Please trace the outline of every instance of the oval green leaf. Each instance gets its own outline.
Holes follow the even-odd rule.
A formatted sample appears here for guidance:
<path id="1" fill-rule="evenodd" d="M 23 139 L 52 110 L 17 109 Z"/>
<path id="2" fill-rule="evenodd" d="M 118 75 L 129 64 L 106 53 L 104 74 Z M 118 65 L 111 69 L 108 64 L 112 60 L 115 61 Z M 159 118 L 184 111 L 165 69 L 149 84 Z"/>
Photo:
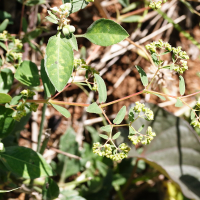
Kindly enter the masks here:
<path id="1" fill-rule="evenodd" d="M 17 68 L 14 78 L 15 76 L 15 80 L 16 79 L 23 84 L 27 86 L 36 87 L 34 86 L 39 86 L 40 84 L 38 68 L 37 68 L 36 64 L 30 61 L 23 61 L 23 63 Z"/>
<path id="2" fill-rule="evenodd" d="M 15 121 L 12 117 L 13 111 L 12 109 L 6 108 L 2 106 L 0 108 L 0 139 L 4 138 L 5 137 L 11 133 L 15 125 Z"/>
<path id="3" fill-rule="evenodd" d="M 69 118 L 71 115 L 69 111 L 65 108 L 61 106 L 55 104 L 51 104 L 54 108 L 64 116 L 67 118 Z"/>
<path id="4" fill-rule="evenodd" d="M 105 126 L 104 126 L 100 128 L 102 131 L 109 132 L 109 134 L 112 130 L 112 126 L 111 125 L 107 125 Z"/>
<path id="5" fill-rule="evenodd" d="M 118 124 L 120 124 L 123 120 L 126 114 L 126 106 L 123 106 L 120 110 L 117 115 L 113 121 L 113 123 Z"/>
<path id="6" fill-rule="evenodd" d="M 99 96 L 99 102 L 102 103 L 106 101 L 107 97 L 107 91 L 106 86 L 104 81 L 98 74 L 94 74 L 97 84 Z"/>
<path id="7" fill-rule="evenodd" d="M 107 140 L 109 137 L 108 136 L 103 134 L 99 134 L 100 137 Z"/>
<path id="8" fill-rule="evenodd" d="M 54 36 L 49 39 L 46 50 L 45 61 L 45 66 L 47 74 L 49 77 L 52 83 L 59 92 L 63 90 L 67 83 L 72 73 L 74 64 L 74 57 L 72 49 L 68 42 L 66 40 L 68 39 L 64 38 L 61 38 L 60 32 L 59 34 Z"/>
<path id="9" fill-rule="evenodd" d="M 4 93 L 0 93 L 0 104 L 7 103 L 11 101 L 12 99 L 13 98 L 9 95 Z"/>
<path id="10" fill-rule="evenodd" d="M 167 99 L 163 96 L 159 94 L 151 92 L 153 93 L 150 94 L 153 94 L 159 97 L 160 99 L 165 100 Z"/>
<path id="11" fill-rule="evenodd" d="M 40 177 L 44 177 L 53 176 L 54 174 L 51 167 L 50 166 L 45 160 L 43 156 L 29 148 L 22 147 L 16 146 L 10 146 L 12 147 L 7 147 L 5 152 L 4 153 L 0 153 L 0 158 L 1 160 L 8 170 L 17 175 L 24 178 L 30 178 L 32 179 Z"/>
<path id="12" fill-rule="evenodd" d="M 183 105 L 182 101 L 178 98 L 177 99 L 175 106 L 176 107 L 182 107 Z"/>
<path id="13" fill-rule="evenodd" d="M 52 179 L 47 177 L 45 180 L 45 184 L 43 185 L 42 192 L 42 199 L 45 200 L 51 200 L 57 198 L 59 194 L 59 188 L 56 182 Z"/>
<path id="14" fill-rule="evenodd" d="M 195 117 L 195 111 L 193 110 L 191 110 L 191 119 L 192 121 Z"/>
<path id="15" fill-rule="evenodd" d="M 78 11 L 86 7 L 89 3 L 84 0 L 62 0 L 63 4 L 68 3 L 72 3 L 72 9 L 70 13 L 73 13 Z"/>
<path id="16" fill-rule="evenodd" d="M 87 29 L 87 32 L 82 36 L 84 37 L 91 41 L 93 43 L 102 46 L 109 46 L 118 43 L 128 37 L 129 35 L 126 31 L 125 29 L 115 22 L 111 20 L 107 19 L 100 19 L 96 21 Z"/>
<path id="17" fill-rule="evenodd" d="M 102 111 L 99 106 L 98 106 L 96 102 L 92 103 L 89 107 L 87 107 L 86 111 L 90 113 L 101 114 L 102 112 Z"/>
<path id="18" fill-rule="evenodd" d="M 44 88 L 45 93 L 47 98 L 51 97 L 51 95 L 55 94 L 55 88 L 51 82 L 46 72 L 44 64 L 44 59 L 42 59 L 41 64 L 41 76 Z"/>
<path id="19" fill-rule="evenodd" d="M 185 91 L 185 83 L 184 79 L 180 74 L 179 79 L 179 90 L 181 95 L 184 95 Z"/>
<path id="20" fill-rule="evenodd" d="M 76 36 L 75 38 L 74 34 L 72 34 L 68 37 L 66 37 L 67 40 L 72 48 L 73 49 L 77 51 L 78 51 L 78 46 Z"/>
<path id="21" fill-rule="evenodd" d="M 112 138 L 114 140 L 118 138 L 120 136 L 121 132 L 117 132 Z"/>
<path id="22" fill-rule="evenodd" d="M 0 73 L 0 93 L 7 93 L 10 89 L 13 83 L 14 77 L 14 75 L 10 69 L 6 68 L 5 68 L 1 70 Z"/>
<path id="23" fill-rule="evenodd" d="M 142 68 L 136 65 L 137 66 L 135 66 L 138 71 L 140 75 L 141 80 L 143 85 L 146 86 L 148 85 L 148 79 L 146 74 Z"/>

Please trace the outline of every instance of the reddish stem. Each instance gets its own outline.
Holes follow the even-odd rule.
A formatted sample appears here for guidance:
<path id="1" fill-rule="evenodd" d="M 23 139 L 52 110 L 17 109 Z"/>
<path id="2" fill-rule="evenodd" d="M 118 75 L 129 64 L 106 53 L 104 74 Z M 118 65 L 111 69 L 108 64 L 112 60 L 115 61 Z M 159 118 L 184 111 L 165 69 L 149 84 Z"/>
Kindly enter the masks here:
<path id="1" fill-rule="evenodd" d="M 57 96 L 71 85 L 71 83 L 69 83 L 64 89 L 55 95 L 51 98 L 52 100 L 57 97 Z"/>
<path id="2" fill-rule="evenodd" d="M 107 121 L 108 121 L 110 125 L 112 125 L 111 121 L 109 119 L 102 108 L 101 109 L 103 114 Z"/>
<path id="3" fill-rule="evenodd" d="M 127 96 L 123 98 L 121 98 L 117 100 L 107 103 L 103 104 L 100 105 L 101 108 L 105 107 L 109 105 L 111 105 L 118 102 L 128 99 L 134 96 L 136 96 L 140 94 L 144 93 L 144 90 L 141 91 L 137 93 L 135 93 L 131 95 Z"/>

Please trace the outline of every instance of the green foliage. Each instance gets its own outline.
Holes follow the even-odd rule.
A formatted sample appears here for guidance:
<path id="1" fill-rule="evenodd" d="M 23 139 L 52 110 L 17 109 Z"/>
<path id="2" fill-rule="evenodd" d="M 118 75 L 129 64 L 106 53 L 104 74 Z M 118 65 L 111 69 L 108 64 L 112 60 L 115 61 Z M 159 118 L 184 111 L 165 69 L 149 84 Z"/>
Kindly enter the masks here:
<path id="1" fill-rule="evenodd" d="M 67 118 L 69 118 L 71 115 L 69 111 L 65 108 L 61 106 L 55 104 L 51 104 L 54 108 L 64 116 Z"/>
<path id="2" fill-rule="evenodd" d="M 100 19 L 96 21 L 87 29 L 87 32 L 82 36 L 84 37 L 91 41 L 93 43 L 102 46 L 109 46 L 118 43 L 123 40 L 127 38 L 129 35 L 120 25 L 111 20 L 105 19 Z"/>
<path id="3" fill-rule="evenodd" d="M 10 20 L 6 19 L 0 24 L 0 33 L 1 33 L 7 28 L 9 21 Z"/>
<path id="4" fill-rule="evenodd" d="M 59 194 L 59 188 L 56 182 L 52 179 L 47 177 L 45 180 L 45 184 L 43 186 L 42 195 L 42 199 L 45 200 L 51 200 L 57 198 Z"/>
<path id="5" fill-rule="evenodd" d="M 0 153 L 0 159 L 9 171 L 19 176 L 19 177 L 28 178 L 35 179 L 33 178 L 52 176 L 54 175 L 54 173 L 43 157 L 38 153 L 29 148 L 14 146 L 10 147 L 7 147 L 5 152 L 4 153 Z"/>
<path id="6" fill-rule="evenodd" d="M 59 92 L 63 90 L 72 74 L 74 64 L 73 53 L 71 47 L 66 40 L 68 39 L 66 39 L 61 37 L 61 34 L 57 34 L 56 36 L 53 36 L 49 39 L 46 50 L 45 63 L 45 68 L 48 76 L 54 86 Z M 67 62 L 65 62 L 66 56 L 67 58 Z"/>
<path id="7" fill-rule="evenodd" d="M 14 77 L 14 76 L 11 70 L 6 68 L 4 69 L 2 69 L 0 73 L 0 83 L 1 87 L 0 89 L 0 93 L 7 93 L 10 89 L 13 83 Z"/>
<path id="8" fill-rule="evenodd" d="M 178 107 L 182 107 L 183 105 L 182 101 L 178 98 L 177 99 L 175 106 Z"/>
<path id="9" fill-rule="evenodd" d="M 146 86 L 148 85 L 148 79 L 146 74 L 142 68 L 136 65 L 137 66 L 135 66 L 138 71 L 140 75 L 141 80 L 143 85 Z"/>
<path id="10" fill-rule="evenodd" d="M 90 113 L 101 114 L 102 112 L 102 111 L 99 106 L 98 106 L 96 102 L 93 103 L 89 106 L 87 107 L 86 111 Z"/>
<path id="11" fill-rule="evenodd" d="M 102 103 L 106 101 L 107 97 L 107 91 L 106 86 L 104 81 L 98 74 L 94 74 L 97 84 L 99 96 L 99 102 Z"/>
<path id="12" fill-rule="evenodd" d="M 38 86 L 40 85 L 39 74 L 37 66 L 33 62 L 29 61 L 23 61 L 23 62 L 18 68 L 14 76 L 15 78 L 16 79 L 23 84 L 29 86 L 33 87 Z"/>
<path id="13" fill-rule="evenodd" d="M 51 82 L 46 72 L 44 64 L 44 58 L 41 62 L 41 76 L 44 88 L 45 93 L 47 98 L 50 98 L 52 94 L 53 95 L 55 92 L 55 88 Z"/>
<path id="14" fill-rule="evenodd" d="M 120 124 L 123 120 L 126 114 L 126 106 L 123 106 L 120 110 L 117 115 L 113 121 L 114 124 Z"/>
<path id="15" fill-rule="evenodd" d="M 4 93 L 0 93 L 0 103 L 2 104 L 3 103 L 7 103 L 11 101 L 12 99 L 13 98 L 9 95 Z"/>

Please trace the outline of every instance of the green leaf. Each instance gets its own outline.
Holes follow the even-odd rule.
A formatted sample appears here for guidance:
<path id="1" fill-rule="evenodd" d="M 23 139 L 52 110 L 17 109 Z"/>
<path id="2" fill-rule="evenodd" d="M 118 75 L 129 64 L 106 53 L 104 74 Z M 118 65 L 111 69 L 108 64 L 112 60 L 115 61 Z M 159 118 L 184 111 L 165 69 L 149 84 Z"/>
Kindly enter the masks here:
<path id="1" fill-rule="evenodd" d="M 0 33 L 1 33 L 7 28 L 9 21 L 10 20 L 6 19 L 0 24 Z"/>
<path id="2" fill-rule="evenodd" d="M 129 116 L 127 117 L 129 117 L 129 121 L 132 122 L 135 120 L 133 108 L 130 108 L 129 112 Z"/>
<path id="3" fill-rule="evenodd" d="M 72 74 L 74 63 L 74 57 L 72 49 L 68 42 L 66 42 L 67 38 L 61 38 L 60 33 L 59 34 L 54 36 L 49 39 L 46 50 L 45 61 L 45 65 L 46 71 L 52 83 L 59 92 L 63 90 Z"/>
<path id="4" fill-rule="evenodd" d="M 86 199 L 80 196 L 79 195 L 77 191 L 75 190 L 63 190 L 60 192 L 62 195 L 60 199 L 61 200 L 86 200 Z"/>
<path id="5" fill-rule="evenodd" d="M 41 64 L 41 76 L 44 88 L 45 93 L 47 98 L 51 97 L 51 95 L 55 94 L 55 88 L 51 82 L 46 72 L 44 64 L 44 59 L 42 59 Z"/>
<path id="6" fill-rule="evenodd" d="M 124 6 L 126 7 L 122 9 L 121 12 L 122 13 L 126 13 L 132 10 L 133 10 L 138 7 L 141 3 L 142 2 L 137 1 L 139 2 L 134 2 L 127 6 Z"/>
<path id="7" fill-rule="evenodd" d="M 187 198 L 199 200 L 200 198 L 200 190 L 199 192 L 200 184 L 200 158 L 200 145 L 199 138 L 195 131 L 191 127 L 188 122 L 181 118 L 177 117 L 163 109 L 155 105 L 150 104 L 150 108 L 155 114 L 154 123 L 145 121 L 145 127 L 152 126 L 153 132 L 154 130 L 157 135 L 149 145 L 144 146 L 144 149 L 141 155 L 129 154 L 131 156 L 140 158 L 144 160 L 161 173 L 172 180 L 179 185 L 183 193 Z M 137 128 L 143 124 L 144 120 L 139 119 L 132 125 Z"/>
<path id="8" fill-rule="evenodd" d="M 72 48 L 73 49 L 77 51 L 78 51 L 78 46 L 76 36 L 75 38 L 74 34 L 70 34 L 72 35 L 68 38 L 67 37 L 67 41 L 68 41 Z"/>
<path id="9" fill-rule="evenodd" d="M 0 159 L 7 168 L 8 169 L 13 173 L 21 177 L 35 179 L 33 178 L 44 177 L 53 176 L 54 174 L 49 164 L 47 164 L 47 163 L 43 157 L 43 156 L 29 148 L 22 147 L 16 146 L 10 146 L 12 147 L 7 147 L 5 152 L 4 153 L 0 153 Z"/>
<path id="10" fill-rule="evenodd" d="M 118 124 L 120 124 L 123 120 L 126 114 L 126 106 L 123 106 L 120 110 L 117 115 L 113 121 L 113 123 Z"/>
<path id="11" fill-rule="evenodd" d="M 183 105 L 182 101 L 178 98 L 177 99 L 175 106 L 176 107 L 182 107 Z"/>
<path id="12" fill-rule="evenodd" d="M 163 96 L 159 94 L 151 92 L 153 93 L 150 94 L 153 94 L 159 97 L 160 99 L 165 100 L 167 99 Z"/>
<path id="13" fill-rule="evenodd" d="M 54 108 L 64 116 L 67 118 L 69 118 L 71 115 L 69 111 L 65 108 L 61 106 L 55 104 L 51 104 Z"/>
<path id="14" fill-rule="evenodd" d="M 13 191 L 19 189 L 20 187 L 17 188 L 9 190 L 0 190 L 0 193 L 5 193 Z"/>
<path id="15" fill-rule="evenodd" d="M 193 110 L 191 110 L 191 119 L 192 121 L 195 117 L 195 111 Z"/>
<path id="16" fill-rule="evenodd" d="M 115 22 L 111 20 L 105 19 L 100 19 L 96 21 L 87 29 L 87 32 L 82 36 L 84 37 L 91 41 L 93 43 L 102 46 L 109 46 L 118 43 L 128 37 L 129 35 L 124 28 L 123 28 L 118 24 Z"/>
<path id="17" fill-rule="evenodd" d="M 143 130 L 144 126 L 144 123 L 138 130 L 138 132 L 141 132 Z"/>
<path id="18" fill-rule="evenodd" d="M 118 138 L 120 136 L 121 132 L 117 132 L 112 138 L 114 140 Z"/>
<path id="19" fill-rule="evenodd" d="M 45 200 L 52 200 L 58 197 L 59 195 L 59 188 L 56 182 L 52 179 L 47 177 L 45 180 L 45 184 L 43 185 L 42 194 L 42 199 Z"/>
<path id="20" fill-rule="evenodd" d="M 141 80 L 143 85 L 146 86 L 148 85 L 148 79 L 146 74 L 142 68 L 136 65 L 137 66 L 135 66 L 138 71 L 140 75 Z"/>
<path id="21" fill-rule="evenodd" d="M 99 106 L 98 106 L 96 102 L 92 103 L 89 107 L 87 107 L 86 111 L 90 113 L 101 114 L 102 112 L 102 111 Z"/>
<path id="22" fill-rule="evenodd" d="M 58 160 L 59 160 L 57 168 L 57 173 L 62 175 L 61 176 L 63 181 L 70 176 L 75 174 L 79 172 L 80 170 L 80 161 L 76 159 L 73 159 L 61 154 L 58 154 Z M 76 134 L 72 128 L 70 126 L 66 131 L 64 135 L 61 136 L 60 140 L 59 149 L 62 151 L 73 154 L 74 155 L 79 155 L 79 151 L 78 149 L 79 147 L 77 142 L 76 141 Z M 66 144 L 67 142 L 67 146 Z"/>
<path id="23" fill-rule="evenodd" d="M 99 128 L 103 131 L 108 132 L 110 133 L 112 130 L 112 126 L 111 125 L 107 125 Z"/>
<path id="24" fill-rule="evenodd" d="M 49 21 L 55 24 L 59 24 L 58 23 L 57 19 L 54 19 L 54 18 L 50 16 L 46 16 L 45 18 Z"/>
<path id="25" fill-rule="evenodd" d="M 118 0 L 120 4 L 124 7 L 127 7 L 129 4 L 129 0 Z"/>
<path id="26" fill-rule="evenodd" d="M 180 74 L 179 79 L 179 86 L 180 94 L 183 95 L 184 95 L 185 91 L 185 83 L 184 79 Z"/>
<path id="27" fill-rule="evenodd" d="M 13 98 L 9 95 L 4 93 L 0 93 L 0 104 L 7 103 L 11 101 L 12 99 Z"/>
<path id="28" fill-rule="evenodd" d="M 9 109 L 10 108 L 6 108 L 2 106 L 0 108 L 0 139 L 1 139 L 7 136 L 8 135 L 9 135 L 13 128 L 15 124 L 15 121 L 12 117 L 13 110 Z"/>
<path id="29" fill-rule="evenodd" d="M 133 126 L 129 126 L 129 135 L 135 135 L 136 133 L 136 131 L 131 127 Z"/>
<path id="30" fill-rule="evenodd" d="M 142 20 L 143 17 L 139 15 L 134 15 L 121 19 L 119 16 L 119 20 L 122 22 L 129 23 L 137 22 L 141 22 L 139 21 Z"/>
<path id="31" fill-rule="evenodd" d="M 72 3 L 72 9 L 70 13 L 73 13 L 79 11 L 81 9 L 85 8 L 89 3 L 84 0 L 62 0 L 63 4 L 68 3 Z"/>
<path id="32" fill-rule="evenodd" d="M 32 87 L 39 86 L 40 84 L 38 68 L 37 68 L 36 64 L 30 61 L 23 61 L 23 62 L 17 69 L 14 77 L 20 82 L 25 85 L 28 86 Z"/>
<path id="33" fill-rule="evenodd" d="M 99 134 L 100 137 L 107 140 L 109 137 L 108 136 L 103 134 Z"/>
<path id="34" fill-rule="evenodd" d="M 11 70 L 7 68 L 5 68 L 1 70 L 0 75 L 0 93 L 7 93 L 10 89 L 13 83 L 14 77 L 14 76 Z"/>
<path id="35" fill-rule="evenodd" d="M 102 103 L 106 101 L 107 97 L 107 91 L 106 86 L 104 81 L 98 74 L 94 74 L 97 84 L 99 96 L 99 102 Z"/>
<path id="36" fill-rule="evenodd" d="M 151 53 L 151 55 L 152 59 L 156 66 L 158 66 L 160 62 L 159 61 L 156 53 Z"/>

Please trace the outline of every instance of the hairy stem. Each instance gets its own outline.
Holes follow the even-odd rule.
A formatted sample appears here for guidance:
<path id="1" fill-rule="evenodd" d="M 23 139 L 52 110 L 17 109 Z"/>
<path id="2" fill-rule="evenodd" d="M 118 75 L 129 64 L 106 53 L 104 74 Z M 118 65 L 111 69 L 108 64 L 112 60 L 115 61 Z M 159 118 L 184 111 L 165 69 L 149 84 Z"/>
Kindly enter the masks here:
<path id="1" fill-rule="evenodd" d="M 101 108 L 114 104 L 118 102 L 120 102 L 124 100 L 128 99 L 134 96 L 136 96 L 140 94 L 144 93 L 144 90 L 141 91 L 137 93 L 135 93 L 133 94 L 119 99 L 108 103 L 102 104 L 100 106 Z"/>

